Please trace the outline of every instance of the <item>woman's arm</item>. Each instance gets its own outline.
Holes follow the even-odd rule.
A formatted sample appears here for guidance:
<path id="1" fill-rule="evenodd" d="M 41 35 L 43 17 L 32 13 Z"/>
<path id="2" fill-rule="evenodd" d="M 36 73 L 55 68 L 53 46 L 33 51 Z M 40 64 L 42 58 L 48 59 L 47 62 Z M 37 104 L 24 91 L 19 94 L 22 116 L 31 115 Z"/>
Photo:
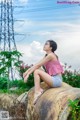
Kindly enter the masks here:
<path id="1" fill-rule="evenodd" d="M 28 74 L 29 75 L 37 69 L 39 68 L 47 62 L 51 60 L 52 60 L 52 54 L 50 54 L 48 55 L 41 60 L 36 64 L 27 70 L 23 75 L 23 77 L 27 75 Z"/>

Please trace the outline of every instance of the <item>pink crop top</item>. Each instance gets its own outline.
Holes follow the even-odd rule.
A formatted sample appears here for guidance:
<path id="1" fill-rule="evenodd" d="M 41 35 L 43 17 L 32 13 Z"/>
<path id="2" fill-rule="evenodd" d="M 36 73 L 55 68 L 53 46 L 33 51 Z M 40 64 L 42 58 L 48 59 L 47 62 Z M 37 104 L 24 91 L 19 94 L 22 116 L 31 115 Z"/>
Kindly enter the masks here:
<path id="1" fill-rule="evenodd" d="M 44 64 L 44 66 L 46 70 L 49 75 L 55 75 L 61 73 L 63 73 L 63 68 L 60 63 L 58 59 L 57 61 L 49 61 Z"/>

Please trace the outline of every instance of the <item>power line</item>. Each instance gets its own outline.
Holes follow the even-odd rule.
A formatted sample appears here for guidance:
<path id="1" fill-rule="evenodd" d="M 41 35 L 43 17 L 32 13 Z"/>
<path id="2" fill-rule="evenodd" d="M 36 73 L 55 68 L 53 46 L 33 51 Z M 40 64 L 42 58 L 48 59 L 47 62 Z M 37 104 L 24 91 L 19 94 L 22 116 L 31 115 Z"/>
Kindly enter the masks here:
<path id="1" fill-rule="evenodd" d="M 60 7 L 52 8 L 54 7 L 43 7 L 45 8 L 42 7 L 35 9 L 36 8 L 32 9 L 27 9 L 21 12 L 23 13 L 27 12 L 25 13 L 32 12 L 36 12 L 43 11 L 41 12 L 45 11 L 48 11 L 53 10 L 54 11 L 62 9 Z M 72 7 L 68 7 L 62 8 L 64 9 L 75 8 L 73 6 Z"/>

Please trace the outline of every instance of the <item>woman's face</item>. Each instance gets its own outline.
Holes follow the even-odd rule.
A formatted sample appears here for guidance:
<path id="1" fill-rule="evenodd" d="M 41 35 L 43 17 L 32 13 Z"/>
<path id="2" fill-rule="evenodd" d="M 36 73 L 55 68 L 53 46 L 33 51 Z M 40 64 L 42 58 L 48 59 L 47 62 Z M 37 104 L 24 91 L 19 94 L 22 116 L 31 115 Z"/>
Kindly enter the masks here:
<path id="1" fill-rule="evenodd" d="M 50 44 L 51 43 L 47 41 L 44 45 L 43 50 L 46 51 L 50 51 L 51 49 Z"/>

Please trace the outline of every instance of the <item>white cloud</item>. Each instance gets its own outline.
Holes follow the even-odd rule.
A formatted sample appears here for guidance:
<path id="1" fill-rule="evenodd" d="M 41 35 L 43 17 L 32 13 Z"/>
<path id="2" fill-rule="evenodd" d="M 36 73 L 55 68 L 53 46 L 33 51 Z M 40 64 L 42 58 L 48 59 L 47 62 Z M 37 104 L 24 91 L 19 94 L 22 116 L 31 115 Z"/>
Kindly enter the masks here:
<path id="1" fill-rule="evenodd" d="M 3 1 L 5 0 L 0 0 L 0 2 Z"/>
<path id="2" fill-rule="evenodd" d="M 28 3 L 28 0 L 18 0 L 22 3 Z"/>
<path id="3" fill-rule="evenodd" d="M 25 33 L 26 29 L 31 28 L 29 27 L 33 27 L 34 23 L 32 21 L 28 20 L 25 19 L 25 18 L 21 18 L 25 21 L 21 22 L 16 22 L 15 25 L 15 32 L 19 32 L 18 33 L 20 32 Z"/>
<path id="4" fill-rule="evenodd" d="M 21 44 L 23 45 L 19 44 L 17 45 L 18 49 L 21 53 L 24 53 L 22 59 L 25 63 L 31 65 L 29 64 L 33 64 L 37 62 L 41 59 L 44 54 L 42 50 L 42 46 L 43 47 L 40 42 L 36 41 L 34 41 L 30 44 Z"/>

